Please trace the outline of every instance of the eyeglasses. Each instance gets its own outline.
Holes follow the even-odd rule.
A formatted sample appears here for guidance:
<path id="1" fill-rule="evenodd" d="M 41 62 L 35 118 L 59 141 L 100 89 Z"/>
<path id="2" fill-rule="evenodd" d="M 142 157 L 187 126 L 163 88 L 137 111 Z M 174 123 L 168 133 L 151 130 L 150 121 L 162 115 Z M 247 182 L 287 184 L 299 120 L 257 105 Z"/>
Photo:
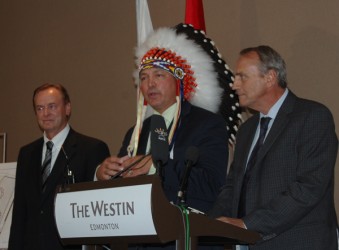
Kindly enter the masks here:
<path id="1" fill-rule="evenodd" d="M 42 106 L 44 105 L 37 105 L 35 108 L 36 112 L 39 113 L 43 112 L 45 109 L 49 111 L 53 111 L 52 112 L 56 110 L 58 106 L 57 104 L 53 103 L 50 104 Z"/>

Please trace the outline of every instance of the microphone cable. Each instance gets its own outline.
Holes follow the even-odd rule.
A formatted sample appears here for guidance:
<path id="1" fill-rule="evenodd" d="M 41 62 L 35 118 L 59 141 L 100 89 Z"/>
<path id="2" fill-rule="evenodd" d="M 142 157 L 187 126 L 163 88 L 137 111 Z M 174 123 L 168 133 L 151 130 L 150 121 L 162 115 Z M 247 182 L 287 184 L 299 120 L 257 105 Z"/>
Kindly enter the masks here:
<path id="1" fill-rule="evenodd" d="M 191 249 L 190 232 L 190 227 L 189 214 L 189 210 L 183 205 L 174 205 L 178 207 L 181 213 L 183 219 L 184 231 L 184 248 L 185 250 L 189 250 Z"/>

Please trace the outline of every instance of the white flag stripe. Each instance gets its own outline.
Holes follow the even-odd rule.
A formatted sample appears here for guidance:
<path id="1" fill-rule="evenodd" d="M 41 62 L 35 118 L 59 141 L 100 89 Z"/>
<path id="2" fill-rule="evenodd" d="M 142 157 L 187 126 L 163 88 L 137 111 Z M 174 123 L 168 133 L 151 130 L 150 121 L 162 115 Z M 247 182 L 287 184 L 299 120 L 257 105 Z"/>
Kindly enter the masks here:
<path id="1" fill-rule="evenodd" d="M 153 27 L 149 11 L 147 0 L 136 0 L 136 4 L 137 34 L 137 39 L 138 45 L 139 45 L 144 42 L 149 33 L 153 31 Z"/>

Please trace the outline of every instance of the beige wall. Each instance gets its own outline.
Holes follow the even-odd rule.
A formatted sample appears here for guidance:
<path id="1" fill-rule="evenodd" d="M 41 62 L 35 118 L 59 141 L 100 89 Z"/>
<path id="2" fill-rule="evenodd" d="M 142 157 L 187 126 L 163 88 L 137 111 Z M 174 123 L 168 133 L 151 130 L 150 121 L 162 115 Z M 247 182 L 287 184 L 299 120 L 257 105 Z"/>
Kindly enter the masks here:
<path id="1" fill-rule="evenodd" d="M 37 127 L 32 110 L 31 99 L 33 88 L 45 82 L 59 82 L 65 85 L 71 95 L 73 111 L 71 125 L 78 131 L 102 139 L 108 143 L 112 153 L 116 153 L 127 128 L 133 125 L 135 118 L 135 93 L 132 77 L 134 47 L 136 43 L 135 10 L 135 0 L 118 1 L 110 0 L 36 0 L 32 1 L 16 0 L 0 0 L 0 132 L 6 132 L 8 137 L 7 161 L 15 161 L 20 147 L 42 135 Z M 279 1 L 257 0 L 245 1 L 205 0 L 204 4 L 207 33 L 216 43 L 229 65 L 233 68 L 239 49 L 260 44 L 268 44 L 280 52 L 287 62 L 289 86 L 297 95 L 322 102 L 330 108 L 334 116 L 338 134 L 339 118 L 339 20 L 338 16 L 339 0 L 320 1 L 316 0 L 283 0 Z M 154 26 L 172 26 L 184 20 L 185 0 L 148 0 Z M 337 191 L 339 186 L 339 172 L 337 161 L 336 173 Z M 336 191 L 336 204 L 339 208 L 339 192 Z"/>

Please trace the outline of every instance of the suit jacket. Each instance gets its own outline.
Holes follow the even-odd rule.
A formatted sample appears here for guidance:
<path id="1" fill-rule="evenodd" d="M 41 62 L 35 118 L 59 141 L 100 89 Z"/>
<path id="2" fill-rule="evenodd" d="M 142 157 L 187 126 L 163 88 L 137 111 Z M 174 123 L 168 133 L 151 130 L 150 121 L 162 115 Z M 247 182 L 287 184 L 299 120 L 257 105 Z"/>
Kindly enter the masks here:
<path id="1" fill-rule="evenodd" d="M 57 185 L 63 184 L 66 164 L 67 164 L 65 156 L 61 150 L 58 155 L 50 175 L 46 184 L 46 190 L 42 193 L 41 174 L 41 168 L 42 152 L 44 140 L 41 138 L 21 148 L 17 163 L 16 181 L 13 214 L 9 243 L 9 250 L 21 250 L 25 249 L 34 250 L 40 250 L 81 249 L 80 245 L 67 247 L 62 245 L 59 239 L 54 218 L 54 198 Z M 63 147 L 69 159 L 69 167 L 74 172 L 75 182 L 81 182 L 93 180 L 96 167 L 109 155 L 109 150 L 106 144 L 99 140 L 89 137 L 80 134 L 71 129 L 63 145 Z"/>
<path id="2" fill-rule="evenodd" d="M 196 146 L 199 150 L 199 158 L 197 164 L 193 166 L 190 175 L 188 182 L 187 195 L 187 204 L 190 206 L 202 211 L 206 211 L 210 209 L 217 196 L 225 182 L 228 158 L 228 143 L 226 125 L 224 119 L 220 116 L 208 111 L 192 105 L 188 102 L 183 102 L 180 125 L 177 129 L 173 150 L 173 159 L 169 159 L 168 163 L 163 168 L 164 172 L 163 187 L 168 200 L 176 203 L 181 180 L 183 174 L 185 169 L 185 152 L 189 146 Z M 144 121 L 139 141 L 138 154 L 145 154 L 148 139 L 150 131 L 150 117 Z M 120 151 L 119 156 L 123 156 L 127 154 L 126 149 L 129 143 L 133 129 L 132 127 L 127 133 Z"/>
<path id="3" fill-rule="evenodd" d="M 262 234 L 264 240 L 249 248 L 264 250 L 268 249 L 283 250 L 289 249 L 308 250 L 328 249 L 337 250 L 337 221 L 334 204 L 334 169 L 338 147 L 338 143 L 333 118 L 329 110 L 324 105 L 297 97 L 290 91 L 278 113 L 264 144 L 258 153 L 256 164 L 253 168 L 247 191 L 246 208 L 247 214 L 243 219 L 248 229 L 257 231 Z M 239 198 L 247 159 L 253 139 L 259 120 L 259 113 L 249 119 L 240 128 L 237 137 L 234 160 L 224 188 L 209 215 L 213 217 L 224 216 L 237 217 Z"/>

